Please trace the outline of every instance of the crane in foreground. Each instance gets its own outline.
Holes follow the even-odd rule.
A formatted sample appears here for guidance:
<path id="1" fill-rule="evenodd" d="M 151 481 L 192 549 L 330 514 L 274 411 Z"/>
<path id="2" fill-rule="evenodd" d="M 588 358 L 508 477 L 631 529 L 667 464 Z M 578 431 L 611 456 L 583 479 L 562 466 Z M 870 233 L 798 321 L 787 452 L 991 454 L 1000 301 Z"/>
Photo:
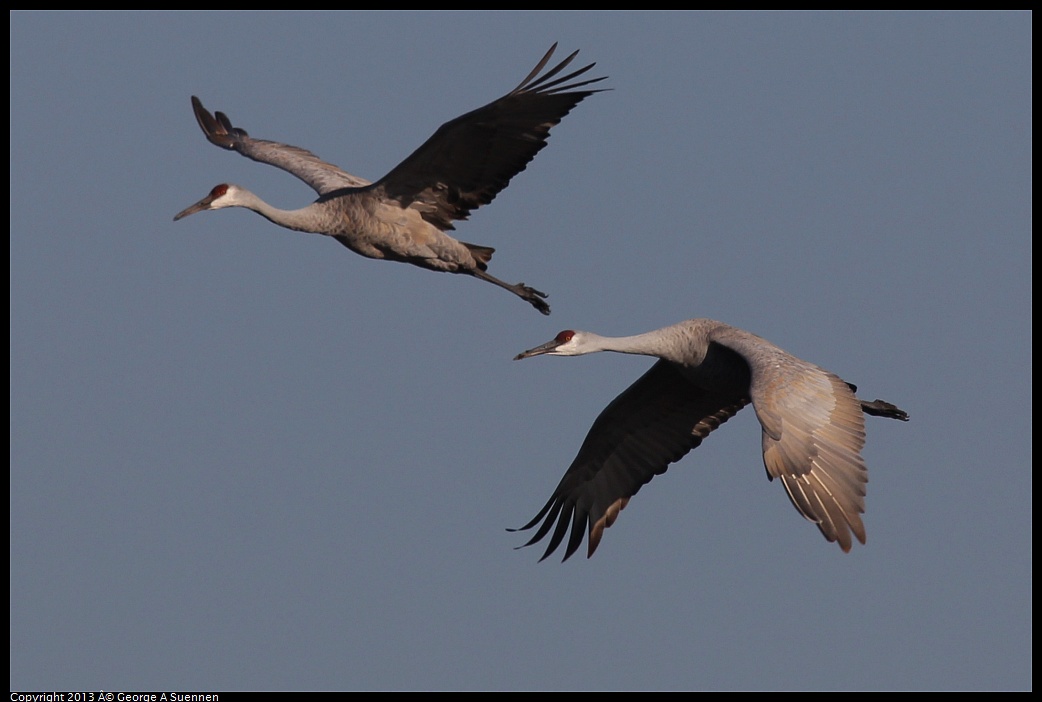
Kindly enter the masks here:
<path id="1" fill-rule="evenodd" d="M 838 542 L 845 553 L 852 548 L 852 534 L 864 545 L 866 536 L 862 519 L 868 472 L 860 452 L 865 443 L 864 413 L 907 421 L 908 414 L 882 399 L 866 403 L 855 396 L 856 386 L 819 367 L 794 356 L 752 333 L 710 319 L 694 319 L 636 336 L 610 338 L 583 331 L 563 330 L 551 341 L 516 355 L 515 361 L 539 355 L 574 356 L 603 351 L 655 356 L 661 359 L 601 412 L 549 501 L 530 522 L 516 531 L 528 530 L 543 522 L 525 546 L 534 545 L 554 529 L 542 561 L 557 549 L 568 532 L 564 561 L 576 551 L 588 531 L 588 558 L 594 554 L 603 534 L 641 487 L 700 444 L 706 436 L 751 402 L 762 428 L 763 458 L 769 480 L 779 477 L 793 505 L 807 519 L 815 523 L 829 542 Z"/>
<path id="2" fill-rule="evenodd" d="M 241 186 L 225 183 L 215 186 L 206 197 L 174 216 L 175 221 L 197 212 L 228 207 L 245 207 L 281 226 L 298 231 L 326 234 L 361 256 L 407 263 L 431 270 L 469 275 L 505 288 L 531 304 L 543 314 L 551 313 L 544 293 L 521 283 L 509 284 L 486 272 L 494 248 L 459 241 L 445 233 L 454 229 L 453 220 L 466 220 L 472 210 L 491 202 L 546 144 L 550 129 L 586 97 L 601 90 L 577 90 L 606 78 L 575 80 L 596 65 L 592 63 L 559 77 L 577 55 L 578 50 L 539 76 L 557 47 L 555 43 L 518 87 L 497 100 L 443 124 L 426 142 L 376 183 L 349 174 L 304 149 L 282 143 L 252 138 L 242 129 L 233 126 L 225 114 L 208 112 L 197 97 L 190 98 L 195 116 L 207 139 L 214 145 L 285 170 L 311 186 L 320 195 L 312 205 L 292 211 L 275 208 Z"/>

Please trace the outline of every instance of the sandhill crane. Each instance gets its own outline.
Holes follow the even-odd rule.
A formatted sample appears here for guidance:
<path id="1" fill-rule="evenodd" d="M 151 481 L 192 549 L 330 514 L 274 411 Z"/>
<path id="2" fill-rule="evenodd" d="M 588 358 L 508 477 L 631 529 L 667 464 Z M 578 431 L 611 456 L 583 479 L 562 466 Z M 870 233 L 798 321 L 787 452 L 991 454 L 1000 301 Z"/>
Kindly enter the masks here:
<path id="1" fill-rule="evenodd" d="M 210 143 L 290 172 L 316 190 L 320 198 L 305 208 L 287 211 L 272 207 L 241 186 L 219 183 L 206 197 L 174 216 L 175 221 L 199 211 L 243 206 L 288 229 L 329 235 L 358 254 L 371 258 L 404 262 L 432 270 L 470 275 L 510 290 L 544 314 L 550 313 L 545 294 L 521 283 L 511 285 L 488 274 L 487 265 L 495 249 L 459 241 L 444 233 L 453 229 L 453 220 L 465 220 L 474 208 L 490 203 L 545 145 L 550 129 L 586 97 L 601 90 L 575 90 L 606 78 L 595 78 L 569 83 L 595 66 L 591 64 L 556 78 L 572 62 L 578 50 L 540 76 L 557 46 L 556 42 L 518 87 L 497 100 L 443 124 L 425 143 L 376 183 L 348 174 L 303 148 L 252 138 L 242 129 L 234 127 L 223 112 L 209 113 L 195 95 L 191 100 L 196 119 Z"/>
<path id="2" fill-rule="evenodd" d="M 852 534 L 862 543 L 866 542 L 862 515 L 868 473 L 860 452 L 865 442 L 864 413 L 907 421 L 908 414 L 882 399 L 866 403 L 855 396 L 856 387 L 825 370 L 792 355 L 752 333 L 710 319 L 694 319 L 640 335 L 612 338 L 581 331 L 563 330 L 553 340 L 517 355 L 515 361 L 541 354 L 571 356 L 607 351 L 660 357 L 657 363 L 606 407 L 597 418 L 568 470 L 542 510 L 521 531 L 542 524 L 525 546 L 541 541 L 557 523 L 542 561 L 560 545 L 571 525 L 564 561 L 577 550 L 588 530 L 588 557 L 593 555 L 604 532 L 641 487 L 681 458 L 751 401 L 762 428 L 763 459 L 769 479 L 780 478 L 792 503 L 805 518 L 816 523 L 826 539 L 849 552 Z"/>

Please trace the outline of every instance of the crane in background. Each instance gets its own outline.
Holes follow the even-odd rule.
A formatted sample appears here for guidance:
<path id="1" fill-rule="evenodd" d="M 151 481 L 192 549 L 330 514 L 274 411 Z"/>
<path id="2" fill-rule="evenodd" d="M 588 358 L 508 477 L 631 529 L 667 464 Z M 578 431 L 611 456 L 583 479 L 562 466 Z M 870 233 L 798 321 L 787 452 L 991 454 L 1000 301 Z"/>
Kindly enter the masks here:
<path id="1" fill-rule="evenodd" d="M 282 143 L 252 138 L 221 112 L 209 113 L 195 95 L 191 98 L 194 114 L 207 139 L 214 145 L 285 170 L 311 186 L 320 196 L 311 205 L 291 211 L 273 207 L 245 188 L 225 182 L 214 187 L 206 197 L 175 215 L 175 221 L 197 212 L 242 206 L 285 228 L 328 235 L 356 253 L 369 258 L 403 262 L 431 270 L 469 275 L 507 289 L 547 315 L 550 311 L 545 293 L 521 283 L 509 284 L 486 272 L 494 248 L 459 241 L 448 235 L 454 221 L 467 219 L 472 210 L 491 202 L 545 145 L 551 129 L 585 97 L 601 90 L 578 90 L 606 77 L 571 82 L 587 73 L 595 64 L 590 64 L 559 77 L 577 55 L 578 50 L 539 76 L 557 47 L 556 42 L 515 90 L 494 101 L 445 123 L 423 144 L 375 184 L 349 174 L 304 149 Z"/>

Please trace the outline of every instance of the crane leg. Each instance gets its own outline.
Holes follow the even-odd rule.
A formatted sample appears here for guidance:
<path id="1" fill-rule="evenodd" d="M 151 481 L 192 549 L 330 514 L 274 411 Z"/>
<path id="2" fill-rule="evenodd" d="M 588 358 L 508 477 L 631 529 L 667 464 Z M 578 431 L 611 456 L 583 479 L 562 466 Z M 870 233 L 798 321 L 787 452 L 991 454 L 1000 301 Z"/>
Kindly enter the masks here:
<path id="1" fill-rule="evenodd" d="M 550 315 L 550 307 L 545 301 L 547 294 L 525 285 L 522 283 L 514 284 L 510 284 L 496 278 L 485 271 L 479 270 L 467 271 L 470 275 L 494 284 L 508 290 L 518 296 L 527 301 L 540 312 L 545 315 Z"/>
<path id="2" fill-rule="evenodd" d="M 862 409 L 864 413 L 871 415 L 885 417 L 905 421 L 909 421 L 909 415 L 905 412 L 894 405 L 878 399 L 872 402 L 861 401 Z"/>

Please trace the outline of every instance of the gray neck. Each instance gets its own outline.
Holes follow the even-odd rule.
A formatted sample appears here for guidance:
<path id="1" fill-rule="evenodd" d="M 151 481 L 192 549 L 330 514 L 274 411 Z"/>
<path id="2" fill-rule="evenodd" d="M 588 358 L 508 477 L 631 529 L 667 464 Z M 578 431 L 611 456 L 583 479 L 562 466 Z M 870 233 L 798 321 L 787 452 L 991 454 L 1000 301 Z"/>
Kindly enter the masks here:
<path id="1" fill-rule="evenodd" d="M 695 357 L 700 347 L 704 355 L 705 343 L 704 335 L 697 334 L 699 330 L 683 325 L 675 325 L 637 335 L 621 337 L 604 337 L 594 334 L 588 334 L 587 344 L 591 351 L 611 351 L 630 354 L 653 356 L 684 365 L 699 361 Z"/>
<path id="2" fill-rule="evenodd" d="M 661 340 L 660 335 L 656 335 L 654 332 L 630 336 L 618 337 L 606 337 L 587 332 L 587 342 L 592 352 L 597 351 L 610 351 L 629 354 L 656 356 L 660 356 L 662 350 L 660 346 Z"/>
<path id="3" fill-rule="evenodd" d="M 238 206 L 244 207 L 257 213 L 276 224 L 297 231 L 320 233 L 326 233 L 328 229 L 324 215 L 326 210 L 315 203 L 303 208 L 292 210 L 283 210 L 270 205 L 254 194 L 250 193 Z"/>

